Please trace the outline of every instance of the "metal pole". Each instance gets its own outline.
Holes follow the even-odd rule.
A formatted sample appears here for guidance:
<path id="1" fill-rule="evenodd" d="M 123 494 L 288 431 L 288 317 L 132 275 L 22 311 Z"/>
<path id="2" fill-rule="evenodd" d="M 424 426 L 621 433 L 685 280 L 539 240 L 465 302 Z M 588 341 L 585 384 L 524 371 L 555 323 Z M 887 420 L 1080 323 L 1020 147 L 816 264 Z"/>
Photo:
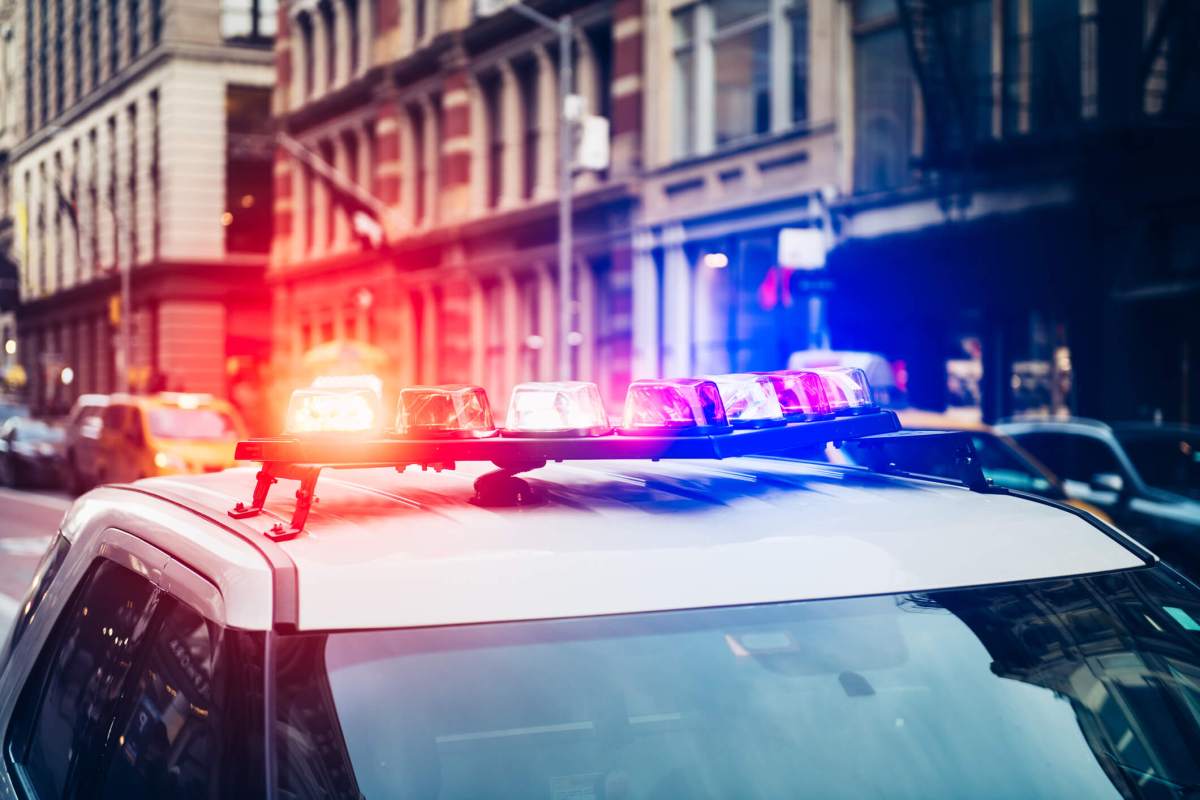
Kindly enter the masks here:
<path id="1" fill-rule="evenodd" d="M 567 107 L 572 81 L 571 47 L 572 27 L 570 16 L 566 15 L 558 22 L 559 55 L 558 105 L 559 109 L 559 243 L 558 263 L 559 291 L 559 376 L 561 380 L 573 380 L 572 346 L 569 340 L 574 327 L 572 276 L 573 233 L 572 224 L 572 124 Z"/>

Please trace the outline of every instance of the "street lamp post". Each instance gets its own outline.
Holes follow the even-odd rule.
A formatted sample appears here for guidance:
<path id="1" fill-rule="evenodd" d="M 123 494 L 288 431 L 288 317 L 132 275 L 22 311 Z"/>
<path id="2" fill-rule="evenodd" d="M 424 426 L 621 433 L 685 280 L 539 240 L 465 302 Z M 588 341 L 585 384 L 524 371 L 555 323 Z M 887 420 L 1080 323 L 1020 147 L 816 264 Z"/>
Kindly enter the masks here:
<path id="1" fill-rule="evenodd" d="M 519 0 L 506 6 L 556 34 L 559 53 L 557 94 L 559 123 L 558 183 L 559 187 L 558 210 L 558 285 L 559 312 L 558 369 L 560 380 L 571 380 L 574 376 L 570 339 L 574 327 L 572 258 L 573 250 L 572 192 L 572 118 L 568 108 L 573 78 L 571 51 L 573 25 L 570 15 L 565 15 L 560 19 L 551 18 Z"/>

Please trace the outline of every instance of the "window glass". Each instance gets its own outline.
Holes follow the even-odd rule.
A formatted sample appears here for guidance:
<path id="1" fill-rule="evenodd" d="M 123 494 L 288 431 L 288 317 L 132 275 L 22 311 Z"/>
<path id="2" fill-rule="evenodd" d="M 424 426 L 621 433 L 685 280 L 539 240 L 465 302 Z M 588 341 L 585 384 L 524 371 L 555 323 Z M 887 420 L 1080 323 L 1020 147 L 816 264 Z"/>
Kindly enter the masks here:
<path id="1" fill-rule="evenodd" d="M 154 408 L 149 412 L 150 430 L 154 437 L 174 439 L 228 439 L 236 436 L 236 427 L 231 417 L 226 413 L 213 409 Z"/>
<path id="2" fill-rule="evenodd" d="M 1117 436 L 1141 478 L 1150 486 L 1194 498 L 1200 499 L 1200 436 L 1190 430 L 1164 430 L 1160 432 L 1134 431 L 1118 432 Z"/>
<path id="3" fill-rule="evenodd" d="M 60 534 L 55 537 L 37 565 L 29 588 L 19 607 L 19 613 L 14 622 L 6 645 L 0 652 L 0 668 L 6 662 L 27 629 L 32 623 L 49 588 L 64 562 L 70 547 L 69 541 Z"/>
<path id="4" fill-rule="evenodd" d="M 675 115 L 676 154 L 681 157 L 693 155 L 696 150 L 695 123 L 696 119 L 696 104 L 695 91 L 696 87 L 694 39 L 696 8 L 692 6 L 675 12 L 673 16 L 675 39 L 674 58 L 675 62 L 676 104 Z"/>
<path id="5" fill-rule="evenodd" d="M 769 5 L 768 0 L 716 0 L 712 4 L 715 24 L 718 30 L 725 28 L 759 15 L 765 15 L 768 11 Z"/>
<path id="6" fill-rule="evenodd" d="M 1072 479 L 1087 482 L 1095 475 L 1102 473 L 1122 475 L 1123 471 L 1113 449 L 1104 441 L 1090 437 L 1079 436 L 1074 443 L 1074 474 L 1070 475 Z"/>
<path id="7" fill-rule="evenodd" d="M 1200 782 L 1196 745 L 1200 732 L 1200 594 L 1164 567 L 1091 576 L 922 593 L 585 619 L 280 637 L 278 656 L 280 789 L 304 797 L 570 798 L 781 797 L 858 798 L 1166 798 Z M 354 774 L 331 779 L 347 754 Z"/>
<path id="8" fill-rule="evenodd" d="M 997 486 L 1042 494 L 1049 493 L 1053 490 L 1056 496 L 1062 493 L 1049 479 L 1024 459 L 1015 451 L 993 436 L 976 434 L 971 439 L 980 462 L 980 466 L 986 478 Z"/>
<path id="9" fill-rule="evenodd" d="M 155 597 L 154 585 L 141 576 L 110 561 L 100 561 L 84 581 L 20 699 L 10 749 L 35 797 L 63 797 L 68 788 L 68 776 L 88 774 L 86 761 L 101 751 L 120 689 L 147 626 Z"/>
<path id="10" fill-rule="evenodd" d="M 1070 437 L 1064 434 L 1046 433 L 1027 433 L 1014 436 L 1019 445 L 1031 454 L 1047 467 L 1061 479 L 1073 478 L 1075 470 L 1070 467 Z"/>
<path id="11" fill-rule="evenodd" d="M 169 797 L 179 800 L 212 797 L 218 767 L 216 733 L 221 722 L 219 709 L 214 708 L 214 667 L 220 628 L 181 604 L 170 600 L 143 657 L 139 674 L 132 680 L 118 724 L 119 735 L 106 770 L 100 797 L 113 800 L 137 797 Z"/>
<path id="12" fill-rule="evenodd" d="M 794 0 L 789 12 L 792 40 L 792 59 L 791 68 L 792 90 L 792 120 L 795 124 L 808 120 L 808 55 L 809 47 L 808 4 L 807 0 Z"/>
<path id="13" fill-rule="evenodd" d="M 714 41 L 715 107 L 716 141 L 721 145 L 752 135 L 766 133 L 770 126 L 770 77 L 771 41 L 769 24 L 764 20 L 762 24 L 730 34 L 721 35 Z"/>

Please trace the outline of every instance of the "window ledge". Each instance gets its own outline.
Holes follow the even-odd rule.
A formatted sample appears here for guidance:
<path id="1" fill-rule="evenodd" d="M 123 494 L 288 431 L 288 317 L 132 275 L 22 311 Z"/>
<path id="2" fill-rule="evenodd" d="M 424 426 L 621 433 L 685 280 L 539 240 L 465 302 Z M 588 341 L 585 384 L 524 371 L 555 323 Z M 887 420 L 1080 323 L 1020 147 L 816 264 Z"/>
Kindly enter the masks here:
<path id="1" fill-rule="evenodd" d="M 759 135 L 731 142 L 708 153 L 684 158 L 646 172 L 646 177 L 656 177 L 718 161 L 773 145 L 817 135 L 832 132 L 836 127 L 834 121 L 819 123 L 803 123 L 783 132 Z"/>

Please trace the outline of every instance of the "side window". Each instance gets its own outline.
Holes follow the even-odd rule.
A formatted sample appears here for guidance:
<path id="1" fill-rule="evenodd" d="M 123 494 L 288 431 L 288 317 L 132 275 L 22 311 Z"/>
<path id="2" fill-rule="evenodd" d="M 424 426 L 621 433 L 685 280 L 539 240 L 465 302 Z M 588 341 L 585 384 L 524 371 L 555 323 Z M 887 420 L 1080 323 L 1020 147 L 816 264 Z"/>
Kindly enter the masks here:
<path id="1" fill-rule="evenodd" d="M 5 663 L 34 619 L 49 588 L 62 566 L 71 545 L 66 538 L 60 534 L 55 537 L 37 565 L 31 584 L 19 607 L 19 614 L 14 621 L 7 643 L 0 653 L 0 667 Z"/>
<path id="2" fill-rule="evenodd" d="M 1103 441 L 1089 437 L 1078 437 L 1075 454 L 1079 475 L 1076 480 L 1089 481 L 1097 474 L 1106 473 L 1122 475 L 1123 471 L 1117 458 L 1111 447 Z"/>
<path id="3" fill-rule="evenodd" d="M 98 561 L 86 577 L 56 629 L 33 674 L 22 693 L 5 750 L 34 796 L 61 798 L 70 787 L 71 778 L 89 773 L 86 760 L 101 750 L 119 691 L 150 618 L 155 598 L 155 586 L 139 574 L 109 561 Z"/>
<path id="4" fill-rule="evenodd" d="M 145 439 L 143 424 L 143 416 L 141 410 L 136 407 L 129 407 L 125 419 L 124 431 L 130 442 L 139 446 L 144 443 Z"/>
<path id="5" fill-rule="evenodd" d="M 1071 464 L 1071 437 L 1065 434 L 1049 433 L 1029 433 L 1014 437 L 1020 445 L 1061 479 L 1071 479 L 1073 470 Z"/>
<path id="6" fill-rule="evenodd" d="M 259 796 L 263 793 L 261 666 L 262 638 L 240 631 L 226 630 L 170 597 L 163 597 L 156 622 L 124 693 L 99 781 L 98 797 L 104 800 L 134 800 L 138 798 L 171 798 L 175 800 L 205 800 L 212 797 Z"/>
<path id="7" fill-rule="evenodd" d="M 105 410 L 103 416 L 103 425 L 105 428 L 115 432 L 122 430 L 123 426 L 124 412 L 124 407 L 119 405 L 110 405 Z"/>

